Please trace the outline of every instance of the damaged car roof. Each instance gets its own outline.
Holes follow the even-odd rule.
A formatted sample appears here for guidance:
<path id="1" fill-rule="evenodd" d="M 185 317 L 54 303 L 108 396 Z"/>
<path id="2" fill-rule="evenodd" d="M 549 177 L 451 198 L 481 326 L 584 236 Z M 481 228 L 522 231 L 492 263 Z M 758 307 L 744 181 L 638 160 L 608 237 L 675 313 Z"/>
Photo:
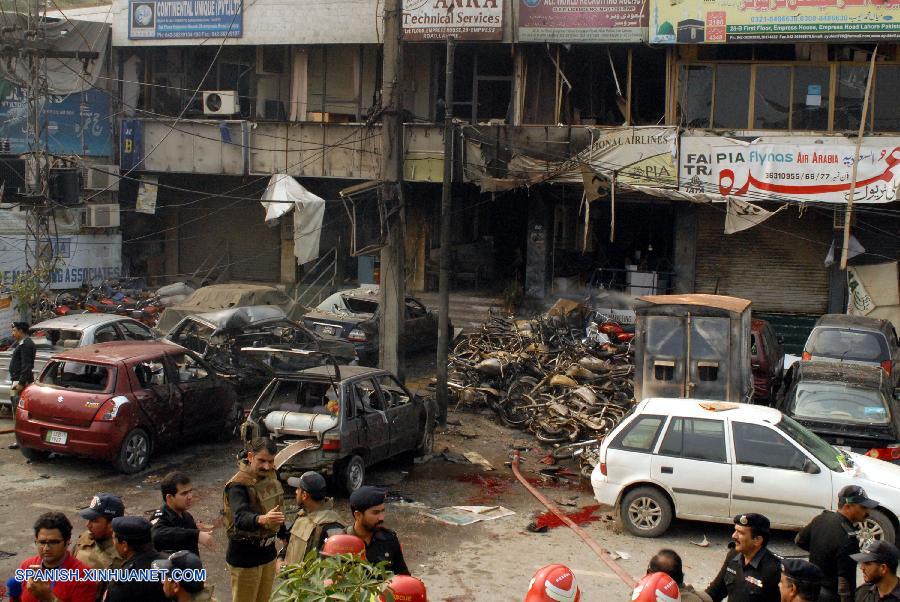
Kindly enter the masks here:
<path id="1" fill-rule="evenodd" d="M 832 382 L 856 385 L 871 386 L 878 389 L 882 381 L 883 369 L 879 366 L 874 365 L 856 364 L 822 361 L 804 361 L 798 363 L 799 371 L 799 378 L 803 381 Z"/>
<path id="2" fill-rule="evenodd" d="M 262 323 L 271 321 L 288 319 L 285 313 L 280 307 L 269 305 L 254 305 L 196 314 L 187 318 L 199 320 L 220 331 L 238 330 Z"/>

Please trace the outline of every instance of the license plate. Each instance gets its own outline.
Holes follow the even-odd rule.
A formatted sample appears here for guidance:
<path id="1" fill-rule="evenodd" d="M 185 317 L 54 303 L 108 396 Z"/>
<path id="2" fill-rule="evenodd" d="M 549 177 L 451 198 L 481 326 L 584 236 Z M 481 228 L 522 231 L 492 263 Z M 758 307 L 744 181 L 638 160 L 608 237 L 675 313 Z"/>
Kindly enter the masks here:
<path id="1" fill-rule="evenodd" d="M 330 336 L 334 336 L 336 331 L 335 327 L 324 326 L 320 328 L 320 333 L 324 335 Z"/>
<path id="2" fill-rule="evenodd" d="M 48 430 L 45 435 L 45 442 L 63 445 L 67 444 L 67 433 L 62 431 Z"/>

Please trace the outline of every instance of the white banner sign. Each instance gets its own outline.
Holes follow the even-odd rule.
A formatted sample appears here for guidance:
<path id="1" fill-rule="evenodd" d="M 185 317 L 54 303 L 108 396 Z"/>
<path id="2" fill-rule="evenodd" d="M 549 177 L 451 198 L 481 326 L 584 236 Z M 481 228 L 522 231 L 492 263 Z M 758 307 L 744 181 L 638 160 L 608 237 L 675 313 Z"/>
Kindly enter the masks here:
<path id="1" fill-rule="evenodd" d="M 750 143 L 729 138 L 702 136 L 683 136 L 681 140 L 679 189 L 690 194 L 704 194 L 721 200 L 729 196 L 746 201 L 806 201 L 844 203 L 850 198 L 855 145 L 843 137 L 798 139 L 796 144 L 786 144 L 771 138 L 759 138 Z M 861 148 L 856 185 L 852 194 L 855 203 L 889 203 L 897 199 L 897 188 L 900 183 L 900 139 L 874 138 L 865 141 Z"/>
<path id="2" fill-rule="evenodd" d="M 85 284 L 90 284 L 121 277 L 121 234 L 112 235 L 78 235 L 60 236 L 55 239 L 54 250 L 59 259 L 58 268 L 52 273 L 50 289 L 73 289 Z M 27 270 L 25 259 L 25 249 L 26 235 L 10 234 L 0 238 L 0 272 L 5 283 L 11 282 L 21 273 Z"/>
<path id="3" fill-rule="evenodd" d="M 503 0 L 407 0 L 403 1 L 403 39 L 410 41 L 434 41 L 446 39 L 450 34 L 460 40 L 501 40 L 503 36 Z"/>

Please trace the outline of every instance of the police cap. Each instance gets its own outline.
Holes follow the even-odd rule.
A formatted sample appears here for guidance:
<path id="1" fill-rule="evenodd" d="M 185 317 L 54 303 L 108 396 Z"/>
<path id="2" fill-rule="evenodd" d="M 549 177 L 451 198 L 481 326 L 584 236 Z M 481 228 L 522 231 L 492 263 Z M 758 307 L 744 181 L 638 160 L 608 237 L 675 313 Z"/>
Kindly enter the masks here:
<path id="1" fill-rule="evenodd" d="M 181 550 L 170 555 L 165 559 L 154 560 L 151 565 L 154 569 L 164 570 L 171 574 L 174 569 L 178 569 L 182 571 L 199 571 L 203 569 L 203 565 L 199 556 L 187 550 Z M 197 593 L 203 590 L 204 585 L 202 581 L 186 581 L 182 580 L 177 582 L 187 591 L 191 593 Z"/>
<path id="2" fill-rule="evenodd" d="M 754 513 L 748 513 L 735 516 L 734 519 L 734 524 L 751 527 L 756 535 L 766 533 L 770 530 L 770 522 L 768 518 L 760 514 Z"/>
<path id="3" fill-rule="evenodd" d="M 895 545 L 883 540 L 875 540 L 866 545 L 861 552 L 850 556 L 853 560 L 860 563 L 869 562 L 873 562 L 887 565 L 892 571 L 896 571 L 900 560 L 900 551 Z"/>
<path id="4" fill-rule="evenodd" d="M 124 504 L 119 497 L 109 493 L 99 493 L 93 497 L 89 506 L 79 512 L 80 517 L 87 520 L 94 520 L 98 518 L 104 517 L 110 520 L 124 515 L 125 509 Z"/>
<path id="5" fill-rule="evenodd" d="M 382 489 L 370 486 L 363 486 L 352 493 L 349 499 L 349 503 L 352 513 L 357 511 L 364 512 L 372 507 L 384 504 L 386 497 L 386 492 Z"/>
<path id="6" fill-rule="evenodd" d="M 286 480 L 289 486 L 296 488 L 301 489 L 307 493 L 315 500 L 321 500 L 325 498 L 327 493 L 327 483 L 324 477 L 320 474 L 314 471 L 307 471 L 299 477 L 291 477 Z"/>
<path id="7" fill-rule="evenodd" d="M 794 558 L 784 558 L 782 561 L 782 573 L 786 576 L 795 581 L 818 584 L 824 579 L 824 574 L 817 566 L 805 560 Z"/>
<path id="8" fill-rule="evenodd" d="M 839 506 L 848 503 L 858 504 L 866 508 L 872 509 L 877 507 L 880 503 L 871 499 L 863 488 L 857 485 L 849 485 L 842 488 L 838 493 Z"/>
<path id="9" fill-rule="evenodd" d="M 149 521 L 142 517 L 134 516 L 115 517 L 112 522 L 112 528 L 116 537 L 120 541 L 125 541 L 130 545 L 150 542 L 151 536 L 151 525 Z"/>

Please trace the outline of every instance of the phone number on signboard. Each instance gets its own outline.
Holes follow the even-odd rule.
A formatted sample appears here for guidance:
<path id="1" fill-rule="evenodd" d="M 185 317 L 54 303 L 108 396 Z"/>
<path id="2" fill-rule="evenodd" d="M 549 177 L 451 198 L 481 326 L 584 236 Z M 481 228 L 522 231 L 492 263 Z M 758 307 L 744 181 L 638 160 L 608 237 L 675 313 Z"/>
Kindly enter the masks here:
<path id="1" fill-rule="evenodd" d="M 788 180 L 827 180 L 832 178 L 832 174 L 824 173 L 797 173 L 775 172 L 769 172 L 765 174 L 765 178 L 769 179 Z"/>

